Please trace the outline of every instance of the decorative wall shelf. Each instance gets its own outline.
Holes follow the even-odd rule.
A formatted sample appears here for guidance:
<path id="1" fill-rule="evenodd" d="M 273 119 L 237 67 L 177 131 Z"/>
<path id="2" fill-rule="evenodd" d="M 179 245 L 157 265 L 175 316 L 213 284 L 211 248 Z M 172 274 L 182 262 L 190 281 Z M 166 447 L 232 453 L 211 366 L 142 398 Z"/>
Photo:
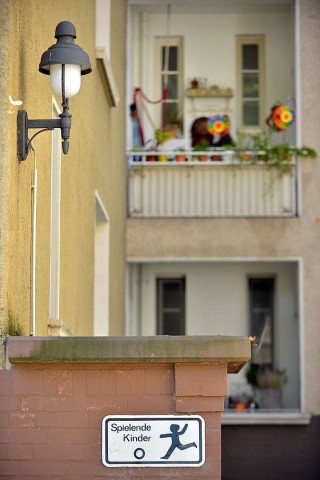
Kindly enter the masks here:
<path id="1" fill-rule="evenodd" d="M 194 98 L 206 98 L 210 97 L 215 98 L 229 98 L 233 97 L 233 90 L 230 88 L 211 88 L 207 89 L 197 88 L 190 88 L 185 91 L 187 97 Z"/>

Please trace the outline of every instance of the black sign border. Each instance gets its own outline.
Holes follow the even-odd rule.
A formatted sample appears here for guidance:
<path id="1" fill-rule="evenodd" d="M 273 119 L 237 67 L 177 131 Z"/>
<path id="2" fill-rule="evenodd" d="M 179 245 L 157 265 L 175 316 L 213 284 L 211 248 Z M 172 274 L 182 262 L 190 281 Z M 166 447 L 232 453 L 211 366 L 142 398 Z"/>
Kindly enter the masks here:
<path id="1" fill-rule="evenodd" d="M 172 420 L 173 421 L 187 419 L 189 416 L 167 416 L 165 415 L 161 416 L 154 415 L 156 416 L 128 416 L 130 415 L 122 417 L 110 416 L 111 418 L 106 417 L 104 421 L 105 431 L 103 432 L 105 436 L 105 464 L 110 465 L 120 465 L 124 467 L 132 465 L 156 465 L 160 467 L 166 465 L 178 465 L 182 467 L 187 465 L 194 466 L 200 466 L 204 463 L 203 452 L 203 444 L 201 430 L 202 423 L 204 424 L 202 417 L 196 416 L 190 416 L 190 420 L 197 421 L 199 425 L 199 461 L 143 461 L 138 461 L 116 462 L 108 460 L 108 446 L 107 425 L 109 421 L 139 421 L 140 419 L 146 421 L 161 421 L 164 419 L 168 421 Z"/>

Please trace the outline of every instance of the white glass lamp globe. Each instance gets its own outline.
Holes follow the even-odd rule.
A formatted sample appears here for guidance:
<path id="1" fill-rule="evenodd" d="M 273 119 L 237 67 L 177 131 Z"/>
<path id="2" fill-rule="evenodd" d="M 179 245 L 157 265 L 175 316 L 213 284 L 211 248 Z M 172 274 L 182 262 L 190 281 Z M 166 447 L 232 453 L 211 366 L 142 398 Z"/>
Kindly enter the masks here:
<path id="1" fill-rule="evenodd" d="M 77 94 L 80 88 L 81 84 L 81 69 L 80 65 L 66 64 L 65 67 L 65 97 L 69 98 Z M 62 64 L 54 64 L 50 66 L 50 79 L 52 91 L 58 96 L 62 97 Z"/>

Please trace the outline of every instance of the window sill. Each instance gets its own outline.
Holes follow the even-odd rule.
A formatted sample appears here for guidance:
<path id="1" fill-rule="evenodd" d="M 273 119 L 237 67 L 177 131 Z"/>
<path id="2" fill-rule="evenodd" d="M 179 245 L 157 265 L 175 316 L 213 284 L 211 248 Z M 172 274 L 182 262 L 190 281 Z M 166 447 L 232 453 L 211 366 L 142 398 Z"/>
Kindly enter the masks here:
<path id="1" fill-rule="evenodd" d="M 297 411 L 285 410 L 281 411 L 263 411 L 255 412 L 253 411 L 237 412 L 226 410 L 222 415 L 221 420 L 222 425 L 308 425 L 310 422 L 311 415 Z"/>
<path id="2" fill-rule="evenodd" d="M 116 83 L 111 64 L 107 57 L 105 49 L 97 46 L 96 51 L 96 58 L 97 62 L 101 65 L 101 71 L 104 78 L 105 83 L 112 108 L 118 106 L 120 99 L 119 92 Z"/>

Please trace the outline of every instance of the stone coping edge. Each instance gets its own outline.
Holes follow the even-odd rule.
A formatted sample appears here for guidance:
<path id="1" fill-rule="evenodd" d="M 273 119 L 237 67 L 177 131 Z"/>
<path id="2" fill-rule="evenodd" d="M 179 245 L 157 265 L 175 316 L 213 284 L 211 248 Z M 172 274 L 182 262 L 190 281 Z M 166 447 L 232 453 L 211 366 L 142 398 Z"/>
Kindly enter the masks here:
<path id="1" fill-rule="evenodd" d="M 144 337 L 140 336 L 117 337 L 6 337 L 7 363 L 12 364 L 69 363 L 174 363 L 227 363 L 227 373 L 238 373 L 250 359 L 251 355 L 250 339 L 246 337 L 218 336 L 152 336 Z"/>

